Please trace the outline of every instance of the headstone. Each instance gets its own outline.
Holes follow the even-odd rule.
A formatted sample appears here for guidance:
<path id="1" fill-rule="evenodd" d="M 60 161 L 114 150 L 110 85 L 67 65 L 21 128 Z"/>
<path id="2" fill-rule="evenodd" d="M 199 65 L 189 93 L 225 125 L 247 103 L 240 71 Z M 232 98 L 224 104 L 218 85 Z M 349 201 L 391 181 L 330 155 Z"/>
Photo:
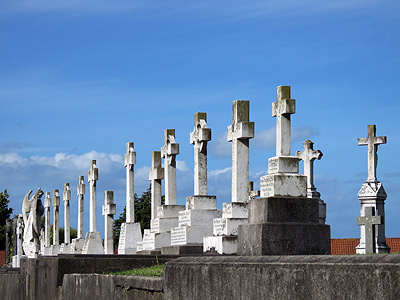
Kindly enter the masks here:
<path id="1" fill-rule="evenodd" d="M 60 251 L 59 238 L 59 212 L 60 200 L 59 189 L 54 189 L 53 194 L 53 204 L 52 202 L 53 208 L 53 245 L 51 246 L 50 255 L 58 255 Z"/>
<path id="2" fill-rule="evenodd" d="M 79 176 L 78 185 L 77 185 L 78 207 L 78 219 L 77 238 L 75 238 L 71 241 L 70 252 L 72 254 L 81 254 L 84 243 L 83 231 L 84 231 L 83 223 L 84 219 L 84 197 L 85 191 L 84 176 Z"/>
<path id="3" fill-rule="evenodd" d="M 375 230 L 375 225 L 379 225 L 383 224 L 383 220 L 382 216 L 376 216 L 374 215 L 375 211 L 375 207 L 365 207 L 365 216 L 363 217 L 357 217 L 357 225 L 366 227 L 365 228 L 365 253 L 368 254 L 376 253 Z"/>
<path id="4" fill-rule="evenodd" d="M 301 152 L 299 151 L 296 152 L 295 156 L 303 160 L 304 164 L 304 175 L 307 176 L 307 197 L 309 198 L 318 199 L 319 203 L 319 222 L 324 225 L 326 221 L 326 203 L 320 198 L 320 194 L 317 190 L 314 185 L 314 173 L 313 164 L 315 159 L 320 160 L 323 154 L 320 150 L 314 150 L 313 147 L 314 143 L 310 140 L 306 140 L 303 144 L 305 148 Z"/>
<path id="5" fill-rule="evenodd" d="M 366 216 L 366 207 L 372 207 L 375 216 L 381 216 L 383 220 L 385 215 L 384 205 L 387 195 L 383 187 L 382 183 L 377 180 L 376 172 L 378 157 L 377 158 L 378 145 L 385 144 L 387 140 L 386 136 L 376 136 L 376 125 L 368 125 L 368 138 L 358 138 L 358 145 L 368 145 L 368 177 L 362 186 L 358 194 L 361 206 L 360 213 L 361 217 Z M 386 244 L 385 227 L 384 221 L 380 223 L 382 224 L 375 225 L 375 245 L 373 248 L 376 253 L 390 253 L 390 247 Z M 360 230 L 361 234 L 360 239 L 360 243 L 356 248 L 356 254 L 364 254 L 368 253 L 366 242 L 367 234 L 365 225 L 361 225 Z"/>
<path id="6" fill-rule="evenodd" d="M 136 163 L 136 153 L 134 150 L 134 142 L 128 142 L 126 146 L 127 153 L 124 156 L 124 165 L 126 169 L 126 223 L 121 224 L 119 244 L 118 245 L 118 254 L 136 254 L 137 250 L 137 243 L 142 242 L 142 238 L 141 227 L 139 222 L 135 223 L 134 216 L 135 216 L 134 203 L 134 166 Z"/>
<path id="7" fill-rule="evenodd" d="M 50 246 L 51 248 L 50 241 L 50 217 L 51 199 L 50 192 L 46 192 L 45 195 L 44 203 L 45 213 L 45 222 L 44 227 L 45 225 L 44 236 L 44 246 L 42 254 L 43 255 L 45 256 L 50 254 Z"/>
<path id="8" fill-rule="evenodd" d="M 16 243 L 16 248 L 15 246 L 16 251 L 16 255 L 13 255 L 13 259 L 12 264 L 13 268 L 20 268 L 20 262 L 21 258 L 23 255 L 22 243 L 23 237 L 23 230 L 24 228 L 23 215 L 21 214 L 17 216 L 16 223 L 16 239 L 15 237 Z"/>
<path id="9" fill-rule="evenodd" d="M 238 238 L 237 255 L 297 255 L 330 254 L 330 226 L 319 223 L 319 199 L 307 198 L 307 176 L 299 174 L 299 157 L 290 156 L 290 115 L 295 113 L 295 100 L 290 98 L 290 86 L 278 86 L 277 91 L 277 101 L 272 104 L 272 115 L 277 118 L 276 127 L 276 156 L 268 160 L 268 174 L 260 178 L 260 198 L 251 199 L 249 206 L 249 222 L 238 226 Z"/>
<path id="10" fill-rule="evenodd" d="M 40 222 L 41 216 L 44 213 L 44 209 L 41 200 L 42 195 L 45 193 L 39 188 L 32 197 L 30 200 L 29 197 L 33 191 L 31 190 L 26 194 L 24 198 L 22 207 L 22 211 L 24 222 L 24 226 L 23 245 L 24 251 L 28 258 L 37 258 L 40 248 L 39 240 L 40 232 Z"/>
<path id="11" fill-rule="evenodd" d="M 6 228 L 5 233 L 6 237 L 5 244 L 5 264 L 9 264 L 11 262 L 12 258 L 11 247 L 12 249 L 12 221 L 11 219 L 7 219 L 6 222 Z"/>
<path id="12" fill-rule="evenodd" d="M 96 166 L 96 160 L 90 160 L 90 168 L 88 172 L 88 181 L 90 185 L 90 231 L 86 235 L 85 240 L 82 251 L 82 254 L 103 254 L 104 252 L 100 234 L 97 230 L 96 202 L 96 185 L 98 178 L 98 169 Z"/>
<path id="13" fill-rule="evenodd" d="M 211 129 L 207 127 L 207 114 L 203 112 L 199 112 L 194 114 L 194 130 L 190 134 L 190 143 L 194 145 L 194 195 L 186 198 L 186 210 L 179 212 L 178 227 L 171 229 L 171 247 L 168 249 L 162 248 L 162 254 L 165 250 L 170 254 L 174 253 L 178 255 L 182 252 L 179 248 L 183 246 L 198 249 L 199 254 L 203 253 L 202 245 L 204 237 L 212 235 L 213 229 L 213 219 L 221 217 L 221 211 L 216 210 L 216 196 L 208 196 L 207 171 L 207 144 L 211 139 Z"/>
<path id="14" fill-rule="evenodd" d="M 113 225 L 114 217 L 113 217 L 116 213 L 116 204 L 114 204 L 114 202 L 113 191 L 105 191 L 105 203 L 102 208 L 103 210 L 103 214 L 105 218 L 105 231 L 104 246 L 104 250 L 105 254 L 113 254 L 114 252 L 113 231 Z"/>
<path id="15" fill-rule="evenodd" d="M 248 223 L 248 211 L 249 191 L 248 187 L 249 179 L 249 140 L 254 137 L 254 122 L 249 122 L 250 110 L 250 102 L 243 100 L 235 100 L 232 106 L 232 125 L 228 126 L 227 133 L 227 137 L 228 141 L 232 142 L 232 199 L 230 203 L 223 203 L 222 218 L 217 218 L 213 220 L 213 236 L 204 237 L 203 251 L 208 253 L 229 254 L 235 254 L 237 251 L 237 241 L 238 225 Z"/>

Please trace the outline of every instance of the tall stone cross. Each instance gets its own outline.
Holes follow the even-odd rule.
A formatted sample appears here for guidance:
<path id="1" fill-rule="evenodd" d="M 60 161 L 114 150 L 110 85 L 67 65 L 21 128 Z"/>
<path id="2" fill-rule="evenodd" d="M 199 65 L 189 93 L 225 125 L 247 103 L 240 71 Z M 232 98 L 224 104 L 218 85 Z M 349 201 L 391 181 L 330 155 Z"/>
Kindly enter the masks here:
<path id="1" fill-rule="evenodd" d="M 96 166 L 96 160 L 91 160 L 90 163 L 90 168 L 88 172 L 88 181 L 90 184 L 90 232 L 97 232 L 97 227 L 96 206 L 96 182 L 98 179 L 98 169 Z"/>
<path id="2" fill-rule="evenodd" d="M 152 159 L 151 168 L 149 171 L 149 179 L 151 182 L 151 220 L 157 218 L 157 210 L 161 205 L 161 180 L 164 179 L 164 168 L 161 167 L 161 151 L 152 151 Z"/>
<path id="3" fill-rule="evenodd" d="M 64 244 L 69 244 L 70 242 L 70 208 L 71 192 L 69 183 L 65 183 L 64 186 L 63 196 L 64 206 Z"/>
<path id="4" fill-rule="evenodd" d="M 249 178 L 249 139 L 254 138 L 254 122 L 249 122 L 249 110 L 250 102 L 245 100 L 237 100 L 233 102 L 232 113 L 232 125 L 229 125 L 227 131 L 227 140 L 232 143 L 232 202 L 248 202 L 249 200 L 248 186 Z"/>
<path id="5" fill-rule="evenodd" d="M 374 215 L 375 208 L 373 207 L 365 207 L 365 216 L 363 217 L 357 217 L 357 225 L 361 226 L 365 226 L 365 249 L 367 254 L 374 253 L 375 253 L 375 225 L 379 225 L 384 224 L 384 222 L 383 217 L 379 215 L 377 216 Z"/>
<path id="6" fill-rule="evenodd" d="M 126 145 L 127 151 L 124 157 L 124 165 L 126 169 L 126 223 L 130 223 L 135 221 L 134 200 L 134 166 L 136 163 L 136 153 L 134 150 L 134 143 L 129 141 Z"/>
<path id="7" fill-rule="evenodd" d="M 51 199 L 50 192 L 46 192 L 45 199 L 44 198 L 45 217 L 45 233 L 44 246 L 46 247 L 50 247 L 50 215 Z"/>
<path id="8" fill-rule="evenodd" d="M 190 143 L 194 145 L 194 195 L 208 195 L 207 186 L 207 142 L 211 140 L 211 128 L 207 128 L 207 114 L 203 112 L 197 112 L 194 116 L 194 130 L 190 134 Z"/>
<path id="9" fill-rule="evenodd" d="M 84 238 L 83 236 L 84 226 L 83 228 L 84 216 L 84 197 L 85 191 L 84 176 L 79 176 L 79 183 L 77 187 L 78 205 L 78 223 L 77 238 L 80 239 Z"/>
<path id="10" fill-rule="evenodd" d="M 161 149 L 161 155 L 164 159 L 165 195 L 165 205 L 176 205 L 177 203 L 176 173 L 176 157 L 179 153 L 179 144 L 175 142 L 175 129 L 166 129 L 164 132 L 164 145 Z"/>
<path id="11" fill-rule="evenodd" d="M 105 191 L 105 203 L 102 207 L 102 214 L 104 215 L 105 219 L 105 231 L 104 246 L 104 250 L 105 254 L 113 254 L 114 252 L 113 235 L 113 217 L 116 213 L 116 204 L 114 204 L 114 202 L 113 191 Z"/>
<path id="12" fill-rule="evenodd" d="M 59 189 L 55 189 L 53 193 L 53 245 L 58 246 L 59 244 L 59 212 L 60 200 Z"/>
<path id="13" fill-rule="evenodd" d="M 295 113 L 295 99 L 290 99 L 291 93 L 290 86 L 277 86 L 277 101 L 272 104 L 272 116 L 276 118 L 276 156 L 290 156 L 291 142 L 291 126 L 290 115 Z"/>
<path id="14" fill-rule="evenodd" d="M 384 144 L 388 141 L 387 140 L 386 136 L 382 136 L 376 137 L 376 126 L 374 125 L 368 125 L 368 137 L 364 138 L 358 138 L 358 145 L 367 145 L 368 147 L 368 177 L 367 181 L 370 182 L 375 182 L 377 181 L 376 174 L 377 163 L 378 159 L 377 155 L 378 147 L 379 144 Z"/>
<path id="15" fill-rule="evenodd" d="M 311 191 L 315 191 L 314 180 L 313 162 L 316 159 L 320 160 L 322 158 L 323 154 L 320 150 L 314 150 L 313 147 L 314 143 L 310 140 L 306 140 L 303 144 L 304 148 L 301 152 L 299 151 L 296 152 L 295 156 L 299 158 L 304 161 L 304 173 L 307 177 L 307 190 L 309 194 Z"/>

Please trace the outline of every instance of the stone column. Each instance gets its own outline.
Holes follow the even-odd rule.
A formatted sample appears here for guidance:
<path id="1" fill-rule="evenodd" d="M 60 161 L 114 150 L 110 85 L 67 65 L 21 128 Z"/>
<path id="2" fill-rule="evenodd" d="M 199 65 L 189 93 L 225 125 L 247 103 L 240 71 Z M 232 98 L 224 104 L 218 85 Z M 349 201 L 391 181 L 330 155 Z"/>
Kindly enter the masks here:
<path id="1" fill-rule="evenodd" d="M 79 176 L 79 183 L 77 187 L 78 203 L 78 225 L 77 236 L 78 240 L 83 238 L 84 226 L 84 197 L 85 191 L 84 176 Z"/>
<path id="2" fill-rule="evenodd" d="M 165 193 L 165 205 L 176 205 L 177 203 L 176 173 L 176 157 L 179 153 L 179 144 L 175 142 L 175 129 L 166 129 L 164 132 L 164 145 L 161 149 L 161 154 L 164 159 L 164 163 Z"/>
<path id="3" fill-rule="evenodd" d="M 151 170 L 149 170 L 149 179 L 151 182 L 151 220 L 157 218 L 157 210 L 161 205 L 161 199 L 162 195 L 161 186 L 161 180 L 164 179 L 164 168 L 161 168 L 161 151 L 152 151 L 152 157 Z"/>
<path id="4" fill-rule="evenodd" d="M 96 160 L 91 160 L 90 163 L 90 169 L 88 172 L 88 181 L 90 185 L 90 232 L 96 232 L 97 230 L 97 226 L 96 205 L 96 183 L 98 179 L 98 169 L 96 166 Z"/>
<path id="5" fill-rule="evenodd" d="M 390 248 L 386 243 L 384 218 L 385 214 L 384 205 L 387 195 L 383 186 L 377 179 L 376 172 L 378 158 L 377 153 L 379 144 L 385 144 L 387 140 L 386 136 L 376 136 L 376 125 L 368 125 L 368 137 L 358 139 L 358 145 L 368 145 L 368 177 L 362 186 L 358 194 L 361 206 L 360 213 L 361 217 L 367 217 L 366 210 L 369 207 L 373 207 L 372 216 L 381 216 L 383 221 L 376 225 L 375 226 L 375 242 L 374 251 L 377 253 L 390 253 Z M 356 254 L 366 254 L 368 250 L 366 243 L 366 225 L 360 223 L 361 226 L 360 243 L 356 248 Z"/>
<path id="6" fill-rule="evenodd" d="M 17 235 L 17 249 L 16 266 L 14 267 L 19 268 L 20 266 L 20 262 L 22 255 L 23 250 L 22 247 L 22 239 L 24 226 L 23 221 L 22 215 L 19 215 L 17 223 L 17 229 L 16 233 Z"/>
<path id="7" fill-rule="evenodd" d="M 228 126 L 227 135 L 227 140 L 232 142 L 232 202 L 248 202 L 248 192 L 249 170 L 249 140 L 254 137 L 254 122 L 249 122 L 249 108 L 250 102 L 243 100 L 237 100 L 233 102 L 232 125 Z"/>
<path id="8" fill-rule="evenodd" d="M 60 202 L 59 189 L 55 189 L 53 193 L 53 246 L 59 246 L 59 210 Z"/>
<path id="9" fill-rule="evenodd" d="M 69 183 L 65 183 L 64 186 L 63 196 L 64 206 L 64 244 L 69 244 L 70 242 L 70 208 L 71 192 Z"/>
<path id="10" fill-rule="evenodd" d="M 5 244 L 5 264 L 9 264 L 11 261 L 11 256 L 12 258 L 11 252 L 11 248 L 12 242 L 11 244 L 12 238 L 12 221 L 11 219 L 7 219 L 6 221 L 6 225 L 5 236 L 6 237 Z"/>
<path id="11" fill-rule="evenodd" d="M 127 151 L 124 157 L 124 163 L 126 170 L 126 223 L 130 223 L 135 221 L 134 200 L 134 166 L 136 163 L 136 153 L 134 150 L 134 143 L 130 141 L 127 145 Z"/>
<path id="12" fill-rule="evenodd" d="M 50 247 L 50 215 L 51 199 L 50 192 L 46 192 L 45 199 L 44 198 L 45 216 L 45 240 L 44 240 L 46 249 L 47 248 Z"/>
<path id="13" fill-rule="evenodd" d="M 116 204 L 114 204 L 113 193 L 113 191 L 105 191 L 105 203 L 102 208 L 103 210 L 102 214 L 105 216 L 105 231 L 104 246 L 104 250 L 105 254 L 112 254 L 114 253 L 113 232 L 113 217 L 116 213 Z"/>

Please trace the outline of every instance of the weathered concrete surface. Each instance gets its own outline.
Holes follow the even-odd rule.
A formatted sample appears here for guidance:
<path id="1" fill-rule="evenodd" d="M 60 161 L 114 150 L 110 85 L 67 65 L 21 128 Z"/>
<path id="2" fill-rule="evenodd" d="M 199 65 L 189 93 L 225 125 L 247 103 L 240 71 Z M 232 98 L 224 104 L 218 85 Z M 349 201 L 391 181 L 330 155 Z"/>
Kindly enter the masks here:
<path id="1" fill-rule="evenodd" d="M 164 287 L 165 299 L 272 299 L 302 299 L 306 300 L 321 299 L 400 299 L 400 255 L 329 256 L 270 256 L 248 257 L 231 256 L 227 257 L 184 257 L 168 262 L 164 268 Z"/>
<path id="2" fill-rule="evenodd" d="M 0 269 L 0 299 L 5 300 L 12 300 L 21 299 L 21 282 L 20 269 L 14 268 L 12 269 Z"/>
<path id="3" fill-rule="evenodd" d="M 163 277 L 157 277 L 133 276 L 109 275 L 88 274 L 66 274 L 64 278 L 62 289 L 62 300 L 72 300 L 83 299 L 87 300 L 94 299 L 99 300 L 103 299 L 107 300 L 118 299 L 159 300 L 164 299 L 163 288 Z"/>

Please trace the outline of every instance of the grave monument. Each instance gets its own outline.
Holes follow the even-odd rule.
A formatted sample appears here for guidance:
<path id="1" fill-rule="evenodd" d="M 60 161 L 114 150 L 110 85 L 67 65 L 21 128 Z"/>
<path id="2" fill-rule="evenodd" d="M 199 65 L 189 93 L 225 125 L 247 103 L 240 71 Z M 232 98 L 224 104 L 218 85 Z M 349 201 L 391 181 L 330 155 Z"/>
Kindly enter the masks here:
<path id="1" fill-rule="evenodd" d="M 71 192 L 69 183 L 65 183 L 64 186 L 63 196 L 64 208 L 64 242 L 61 246 L 60 251 L 60 253 L 70 253 L 70 240 L 71 242 L 70 235 L 70 230 L 71 232 L 70 225 L 70 208 Z"/>
<path id="2" fill-rule="evenodd" d="M 60 202 L 59 189 L 54 189 L 53 194 L 53 240 L 53 244 L 50 249 L 50 255 L 58 255 L 60 251 L 59 238 L 59 210 Z"/>
<path id="3" fill-rule="evenodd" d="M 84 240 L 83 235 L 84 227 L 83 229 L 84 213 L 84 197 L 85 191 L 84 176 L 79 176 L 78 185 L 77 185 L 78 207 L 78 219 L 77 238 L 74 238 L 71 243 L 70 252 L 72 254 L 81 254 L 85 239 Z"/>
<path id="4" fill-rule="evenodd" d="M 16 243 L 13 249 L 14 254 L 12 258 L 12 267 L 15 268 L 19 268 L 20 266 L 20 261 L 23 254 L 22 244 L 24 227 L 23 216 L 22 214 L 18 214 L 16 219 L 14 216 L 14 219 L 16 224 L 16 228 L 15 235 L 16 233 L 16 238 L 14 239 Z"/>
<path id="5" fill-rule="evenodd" d="M 42 255 L 49 255 L 50 253 L 51 248 L 50 241 L 50 215 L 51 201 L 51 197 L 50 192 L 46 192 L 44 201 L 45 215 L 45 223 L 44 242 L 44 246 L 43 250 Z"/>
<path id="6" fill-rule="evenodd" d="M 105 228 L 104 249 L 104 253 L 107 254 L 114 254 L 113 228 L 113 223 L 114 219 L 113 217 L 116 213 L 116 204 L 114 204 L 114 202 L 113 191 L 105 191 L 105 203 L 102 207 L 102 214 L 104 215 L 105 219 Z"/>

